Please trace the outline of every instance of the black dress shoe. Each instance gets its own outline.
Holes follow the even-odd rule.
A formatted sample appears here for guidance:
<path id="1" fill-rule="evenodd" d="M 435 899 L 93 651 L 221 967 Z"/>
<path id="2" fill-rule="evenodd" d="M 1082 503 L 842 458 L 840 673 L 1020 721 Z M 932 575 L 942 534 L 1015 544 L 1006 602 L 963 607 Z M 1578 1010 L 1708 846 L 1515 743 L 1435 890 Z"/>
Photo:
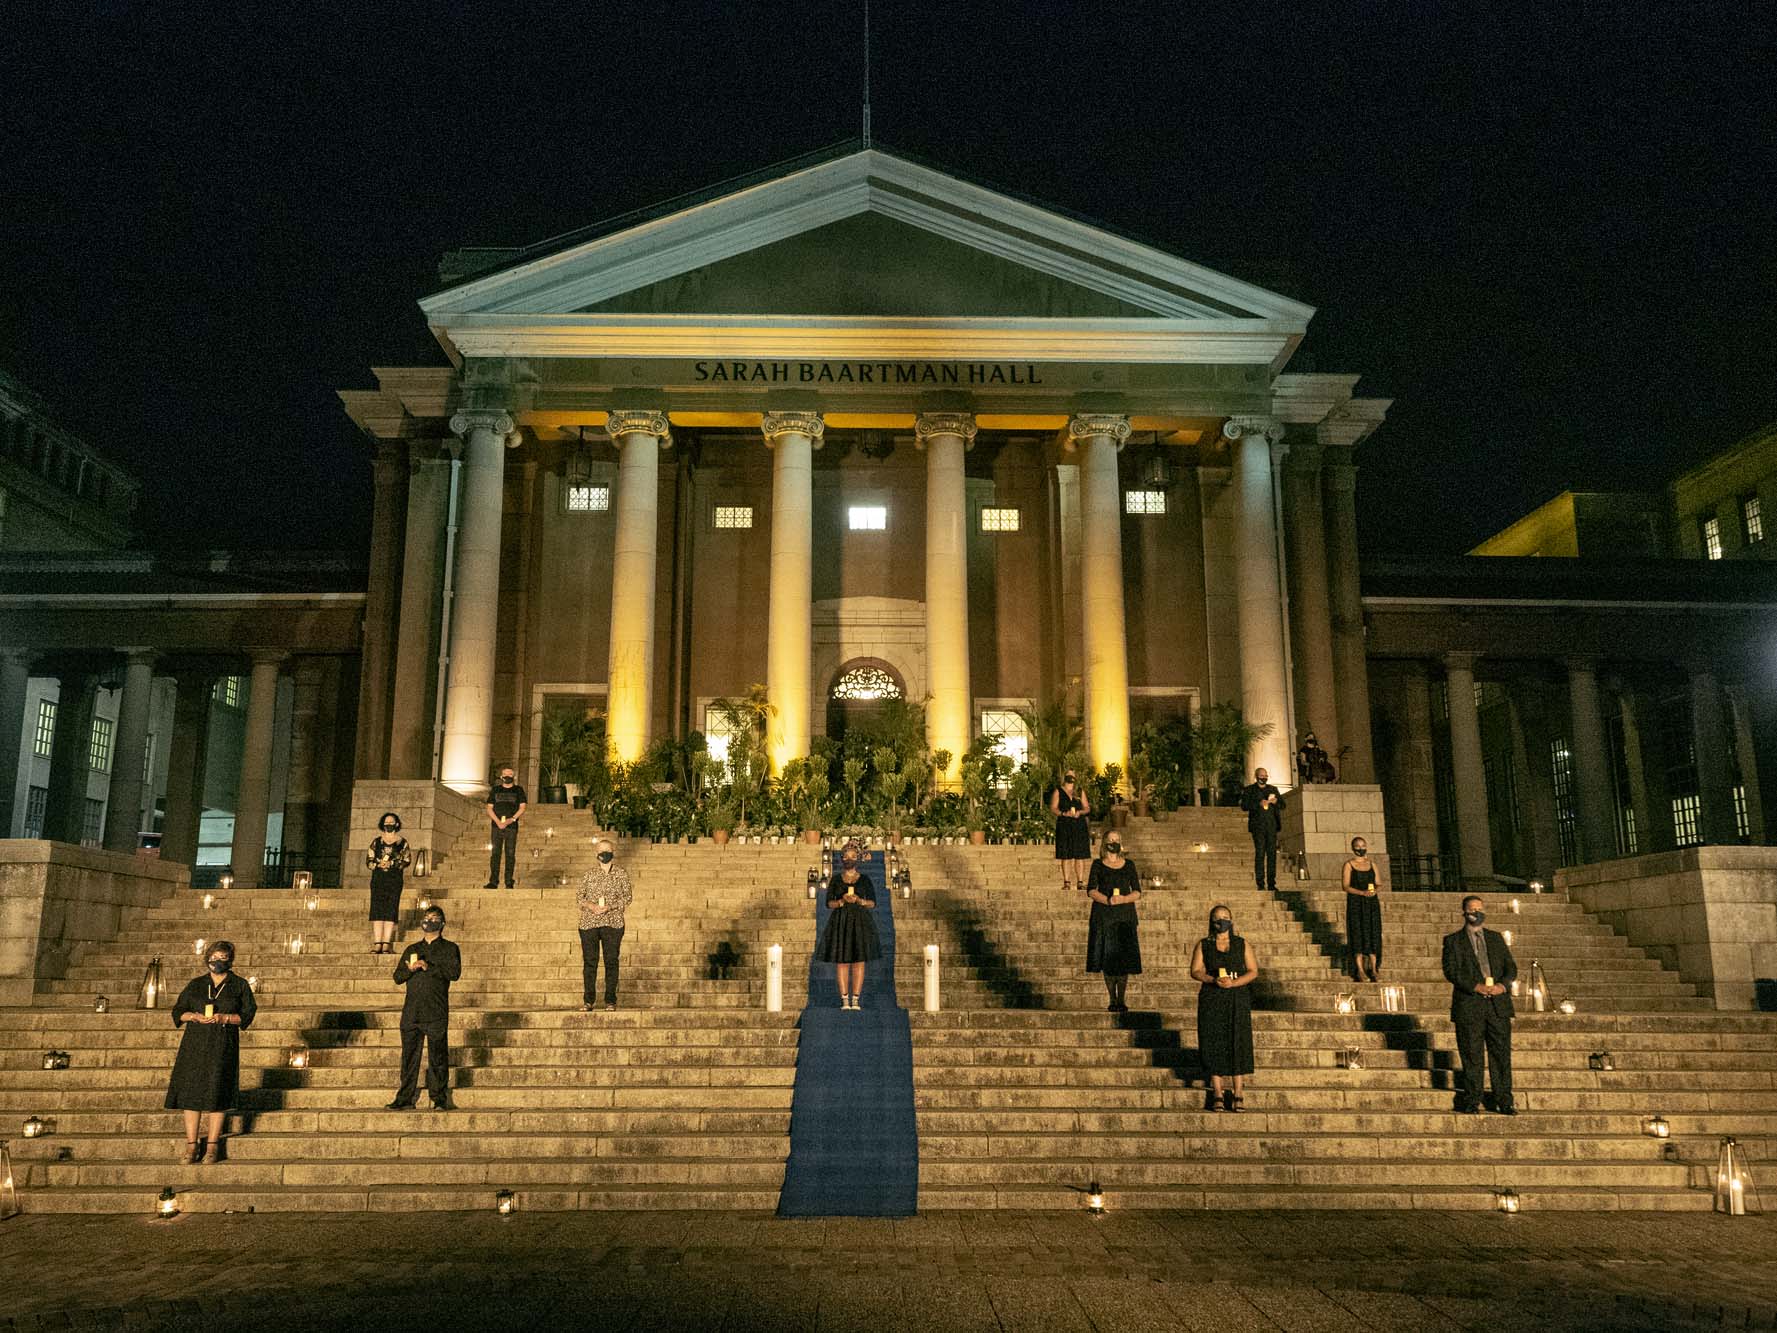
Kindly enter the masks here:
<path id="1" fill-rule="evenodd" d="M 1496 1113 L 1502 1115 L 1513 1116 L 1517 1114 L 1517 1108 L 1512 1104 L 1508 1103 L 1501 1105 L 1496 1105 L 1494 1109 Z"/>
<path id="2" fill-rule="evenodd" d="M 384 1109 L 391 1110 L 407 1110 L 414 1109 L 416 1103 L 410 1102 L 404 1102 L 397 1099 L 386 1105 Z"/>
<path id="3" fill-rule="evenodd" d="M 1479 1106 L 1463 1106 L 1459 1105 L 1454 1108 L 1454 1113 L 1460 1115 L 1477 1115 L 1481 1114 Z"/>
<path id="4" fill-rule="evenodd" d="M 494 882 L 489 882 L 483 885 L 484 890 L 494 890 L 499 886 Z"/>
<path id="5" fill-rule="evenodd" d="M 442 1112 L 447 1112 L 454 1111 L 456 1108 L 453 1101 L 447 1098 L 443 1100 L 434 1100 L 431 1104 L 431 1109 Z"/>

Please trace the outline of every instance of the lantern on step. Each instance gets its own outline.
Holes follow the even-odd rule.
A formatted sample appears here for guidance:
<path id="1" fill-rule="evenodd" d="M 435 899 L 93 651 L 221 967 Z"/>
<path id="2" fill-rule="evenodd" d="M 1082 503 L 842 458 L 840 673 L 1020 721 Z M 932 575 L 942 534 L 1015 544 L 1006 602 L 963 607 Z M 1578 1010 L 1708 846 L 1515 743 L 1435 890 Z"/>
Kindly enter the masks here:
<path id="1" fill-rule="evenodd" d="M 192 952 L 198 956 L 202 957 L 207 941 L 205 938 L 200 937 L 194 940 Z"/>
<path id="2" fill-rule="evenodd" d="M 545 841 L 552 840 L 555 835 L 555 829 L 552 825 L 545 828 Z"/>
<path id="3" fill-rule="evenodd" d="M 154 1009 L 159 1005 L 161 993 L 161 961 L 159 957 L 154 957 L 146 968 L 139 992 L 139 1007 L 145 1009 Z"/>
<path id="4" fill-rule="evenodd" d="M 1548 990 L 1545 977 L 1539 961 L 1533 960 L 1531 967 L 1529 993 L 1534 1012 L 1544 1012 L 1549 1008 Z"/>
<path id="5" fill-rule="evenodd" d="M 1087 1194 L 1087 1210 L 1093 1217 L 1102 1217 L 1105 1212 L 1105 1194 L 1099 1183 L 1095 1180 L 1088 1185 Z"/>
<path id="6" fill-rule="evenodd" d="M 904 867 L 900 870 L 901 888 L 900 896 L 904 899 L 911 899 L 911 875 L 909 870 Z"/>
<path id="7" fill-rule="evenodd" d="M 21 1211 L 10 1152 L 9 1144 L 0 1139 L 0 1220 L 4 1220 L 16 1215 Z"/>
<path id="8" fill-rule="evenodd" d="M 28 1139 L 34 1139 L 43 1136 L 47 1131 L 47 1123 L 39 1116 L 33 1114 L 24 1121 L 22 1127 L 23 1136 Z"/>
<path id="9" fill-rule="evenodd" d="M 304 941 L 301 934 L 296 934 L 291 936 L 288 942 L 288 952 L 293 956 L 299 956 L 303 953 L 304 947 Z"/>
<path id="10" fill-rule="evenodd" d="M 413 872 L 416 877 L 424 877 L 429 874 L 430 864 L 429 849 L 422 848 L 415 851 L 413 861 Z"/>
<path id="11" fill-rule="evenodd" d="M 250 991 L 257 995 L 259 991 L 259 978 L 255 975 L 249 975 L 247 981 Z"/>
<path id="12" fill-rule="evenodd" d="M 783 948 L 781 943 L 773 943 L 767 950 L 766 1007 L 767 1011 L 772 1013 L 781 1012 L 783 1005 Z"/>
<path id="13" fill-rule="evenodd" d="M 423 912 L 433 904 L 428 896 L 421 896 L 417 902 L 418 909 Z"/>
<path id="14" fill-rule="evenodd" d="M 1570 998 L 1566 998 L 1559 1002 L 1557 1008 L 1560 1013 L 1565 1016 L 1572 1016 L 1577 1013 L 1577 1002 Z"/>
<path id="15" fill-rule="evenodd" d="M 42 1060 L 42 1069 L 47 1070 L 67 1070 L 70 1065 L 70 1055 L 65 1051 L 52 1049 L 44 1053 Z"/>
<path id="16" fill-rule="evenodd" d="M 1209 852 L 1210 848 L 1209 844 L 1203 841 L 1199 841 L 1194 848 L 1198 854 L 1205 854 Z"/>
<path id="17" fill-rule="evenodd" d="M 832 852 L 830 847 L 824 846 L 821 854 L 820 867 L 820 875 L 823 880 L 830 879 L 832 872 Z"/>
<path id="18" fill-rule="evenodd" d="M 1334 1012 L 1340 1014 L 1352 1014 L 1356 1012 L 1356 998 L 1352 993 L 1344 992 L 1337 992 L 1334 998 Z"/>
<path id="19" fill-rule="evenodd" d="M 213 909 L 216 900 L 214 895 L 210 893 L 204 893 L 202 900 L 202 905 L 205 911 Z"/>
<path id="20" fill-rule="evenodd" d="M 1669 1139 L 1671 1131 L 1670 1123 L 1666 1118 L 1660 1115 L 1654 1115 L 1643 1122 L 1643 1131 L 1647 1136 L 1662 1140 Z"/>
<path id="21" fill-rule="evenodd" d="M 1512 914 L 1516 915 L 1521 914 L 1521 899 L 1514 897 L 1509 901 L 1509 909 Z"/>
<path id="22" fill-rule="evenodd" d="M 1397 984 L 1381 986 L 1380 991 L 1384 1012 L 1397 1013 L 1404 1012 L 1407 1006 L 1407 996 L 1405 987 Z"/>
<path id="23" fill-rule="evenodd" d="M 1733 1137 L 1723 1137 L 1719 1151 L 1714 1194 L 1714 1210 L 1734 1216 L 1761 1211 L 1744 1153 Z"/>
<path id="24" fill-rule="evenodd" d="M 1513 943 L 1513 933 L 1509 928 L 1500 932 L 1507 947 L 1510 948 Z"/>
<path id="25" fill-rule="evenodd" d="M 294 892 L 298 894 L 306 894 L 313 888 L 313 873 L 308 870 L 294 871 L 292 878 L 292 887 Z"/>
<path id="26" fill-rule="evenodd" d="M 161 1191 L 156 1202 L 156 1216 L 163 1220 L 170 1220 L 179 1216 L 178 1198 L 174 1190 L 169 1185 Z"/>
<path id="27" fill-rule="evenodd" d="M 816 900 L 819 881 L 816 869 L 810 868 L 807 874 L 807 896 L 810 901 Z"/>
<path id="28" fill-rule="evenodd" d="M 102 1014 L 107 1013 L 109 1008 L 109 1001 L 107 997 L 101 994 L 96 996 L 94 1000 L 94 1012 Z"/>
<path id="29" fill-rule="evenodd" d="M 302 1045 L 296 1045 L 289 1048 L 286 1059 L 289 1068 L 296 1070 L 306 1070 L 309 1066 L 309 1052 L 307 1047 Z"/>
<path id="30" fill-rule="evenodd" d="M 1615 1072 L 1614 1058 L 1609 1051 L 1599 1051 L 1591 1054 L 1588 1058 L 1588 1068 L 1594 1071 Z"/>
<path id="31" fill-rule="evenodd" d="M 495 1206 L 497 1214 L 502 1217 L 509 1217 L 515 1212 L 515 1197 L 513 1191 L 509 1189 L 502 1189 L 496 1192 Z"/>
<path id="32" fill-rule="evenodd" d="M 1509 1215 L 1515 1215 L 1520 1212 L 1521 1204 L 1520 1199 L 1516 1191 L 1511 1189 L 1504 1189 L 1495 1193 L 1495 1206 L 1499 1212 Z"/>
<path id="33" fill-rule="evenodd" d="M 1521 992 L 1521 980 L 1515 977 L 1511 982 L 1509 987 L 1509 991 L 1512 997 L 1517 998 Z"/>
<path id="34" fill-rule="evenodd" d="M 1310 874 L 1308 856 L 1305 850 L 1296 854 L 1296 876 L 1299 881 L 1305 882 L 1309 880 Z"/>
<path id="35" fill-rule="evenodd" d="M 1364 1067 L 1361 1051 L 1357 1048 L 1346 1048 L 1338 1054 L 1338 1067 L 1347 1070 L 1360 1070 Z"/>
<path id="36" fill-rule="evenodd" d="M 1540 894 L 1544 892 L 1546 887 L 1543 881 L 1538 879 L 1534 879 L 1528 882 L 1528 888 L 1532 894 Z"/>
<path id="37" fill-rule="evenodd" d="M 222 872 L 218 878 L 218 887 L 226 891 L 234 888 L 234 876 L 231 868 Z"/>

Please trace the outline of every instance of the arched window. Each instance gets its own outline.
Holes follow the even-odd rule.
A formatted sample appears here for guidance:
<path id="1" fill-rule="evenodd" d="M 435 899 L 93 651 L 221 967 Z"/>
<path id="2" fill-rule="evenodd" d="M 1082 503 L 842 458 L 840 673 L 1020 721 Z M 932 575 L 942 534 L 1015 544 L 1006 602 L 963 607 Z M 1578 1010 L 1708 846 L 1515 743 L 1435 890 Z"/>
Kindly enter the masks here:
<path id="1" fill-rule="evenodd" d="M 904 698 L 904 693 L 901 686 L 889 672 L 882 667 L 866 663 L 850 667 L 835 679 L 831 692 L 831 699 L 851 701 L 870 701 Z"/>

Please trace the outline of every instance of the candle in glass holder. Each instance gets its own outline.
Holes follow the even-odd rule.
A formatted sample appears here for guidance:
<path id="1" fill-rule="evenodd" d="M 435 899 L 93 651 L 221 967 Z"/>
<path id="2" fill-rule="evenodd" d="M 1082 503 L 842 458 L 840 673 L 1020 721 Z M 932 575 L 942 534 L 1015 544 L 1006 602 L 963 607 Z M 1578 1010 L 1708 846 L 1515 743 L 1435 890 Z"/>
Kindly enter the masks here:
<path id="1" fill-rule="evenodd" d="M 213 908 L 215 900 L 214 895 L 210 893 L 205 893 L 202 900 L 203 908 L 210 911 Z"/>
<path id="2" fill-rule="evenodd" d="M 206 1019 L 215 1017 L 215 1007 L 213 1003 L 206 1003 L 204 1007 L 204 1016 Z"/>

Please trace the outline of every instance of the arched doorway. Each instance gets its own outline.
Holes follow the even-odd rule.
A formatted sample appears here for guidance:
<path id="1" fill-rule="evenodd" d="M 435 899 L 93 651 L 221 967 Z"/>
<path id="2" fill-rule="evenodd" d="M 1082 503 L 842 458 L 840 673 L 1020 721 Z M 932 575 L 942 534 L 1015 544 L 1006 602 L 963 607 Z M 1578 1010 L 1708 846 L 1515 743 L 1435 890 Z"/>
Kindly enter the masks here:
<path id="1" fill-rule="evenodd" d="M 855 658 L 843 664 L 835 674 L 827 694 L 826 734 L 836 745 L 843 745 L 847 728 L 871 716 L 886 700 L 906 698 L 905 683 L 891 665 L 877 658 Z"/>

